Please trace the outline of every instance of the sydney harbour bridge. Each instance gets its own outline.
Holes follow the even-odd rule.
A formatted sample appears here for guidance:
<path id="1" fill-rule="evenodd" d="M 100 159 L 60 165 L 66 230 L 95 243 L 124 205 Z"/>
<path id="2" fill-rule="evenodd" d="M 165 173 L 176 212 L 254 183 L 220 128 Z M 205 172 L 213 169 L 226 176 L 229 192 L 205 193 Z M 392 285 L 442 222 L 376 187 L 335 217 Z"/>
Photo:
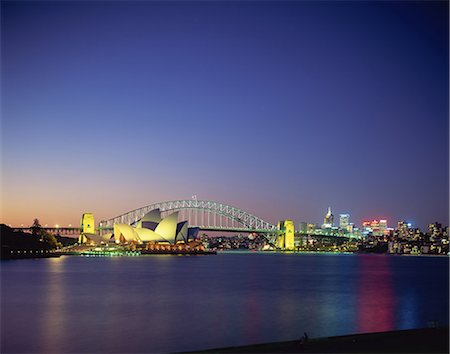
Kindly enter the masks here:
<path id="1" fill-rule="evenodd" d="M 269 233 L 273 233 L 278 229 L 275 225 L 245 211 L 236 207 L 221 202 L 192 199 L 185 200 L 177 200 L 154 203 L 99 222 L 97 228 L 100 233 L 112 232 L 115 223 L 126 224 L 133 226 L 146 214 L 152 210 L 159 209 L 163 218 L 177 210 L 179 213 L 179 220 L 188 221 L 189 227 L 198 228 L 205 231 L 220 231 Z M 47 231 L 54 234 L 75 235 L 81 233 L 81 227 L 70 227 L 57 226 L 53 227 L 42 227 Z M 31 230 L 31 227 L 16 227 L 13 229 L 25 231 Z"/>
<path id="2" fill-rule="evenodd" d="M 152 210 L 159 209 L 163 218 L 173 212 L 178 211 L 180 220 L 187 220 L 190 227 L 198 227 L 199 229 L 211 231 L 225 231 L 248 232 L 269 233 L 273 232 L 277 229 L 276 225 L 271 224 L 258 217 L 238 208 L 222 203 L 211 201 L 193 199 L 189 200 L 177 200 L 151 204 L 128 212 L 110 219 L 99 222 L 99 230 L 112 229 L 114 224 L 119 223 L 134 225 L 146 214 Z"/>
<path id="3" fill-rule="evenodd" d="M 115 224 L 127 224 L 133 226 L 146 214 L 152 210 L 159 209 L 163 218 L 172 213 L 178 211 L 179 213 L 179 220 L 188 221 L 189 227 L 198 228 L 203 231 L 212 231 L 253 233 L 264 234 L 269 240 L 276 236 L 278 230 L 276 225 L 266 221 L 261 218 L 239 208 L 227 204 L 214 201 L 191 199 L 177 200 L 154 203 L 125 213 L 109 219 L 98 222 L 97 230 L 101 235 L 112 231 Z M 44 227 L 49 232 L 54 234 L 69 235 L 79 235 L 81 231 L 81 227 Z M 322 230 L 320 234 L 315 233 L 316 236 L 331 236 L 340 237 L 342 236 Z M 14 229 L 25 231 L 30 230 L 30 228 L 16 228 Z M 349 235 L 345 238 L 353 237 Z"/>

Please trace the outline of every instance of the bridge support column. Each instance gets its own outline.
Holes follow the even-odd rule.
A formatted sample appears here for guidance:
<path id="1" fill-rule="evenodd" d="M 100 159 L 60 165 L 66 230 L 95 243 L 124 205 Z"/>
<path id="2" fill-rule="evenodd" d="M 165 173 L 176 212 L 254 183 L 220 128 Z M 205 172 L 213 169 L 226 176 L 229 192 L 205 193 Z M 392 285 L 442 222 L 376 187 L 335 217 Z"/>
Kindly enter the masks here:
<path id="1" fill-rule="evenodd" d="M 81 224 L 81 231 L 82 233 L 86 233 L 95 234 L 95 228 L 94 217 L 92 213 L 85 213 L 82 215 Z"/>
<path id="2" fill-rule="evenodd" d="M 283 250 L 294 250 L 295 246 L 294 241 L 294 232 L 295 234 L 294 224 L 292 220 L 283 220 L 278 223 L 278 227 L 279 233 L 277 239 L 277 247 Z"/>

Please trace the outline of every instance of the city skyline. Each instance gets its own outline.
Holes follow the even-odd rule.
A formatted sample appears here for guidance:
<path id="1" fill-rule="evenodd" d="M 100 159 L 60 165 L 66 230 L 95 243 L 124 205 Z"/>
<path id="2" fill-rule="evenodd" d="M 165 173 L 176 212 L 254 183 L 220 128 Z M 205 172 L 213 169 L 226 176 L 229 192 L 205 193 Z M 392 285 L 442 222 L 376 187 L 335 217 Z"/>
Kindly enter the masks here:
<path id="1" fill-rule="evenodd" d="M 337 218 L 340 213 L 350 213 L 350 221 L 359 226 L 364 219 L 387 219 L 391 226 L 404 219 L 425 230 L 435 221 L 448 225 L 448 2 L 219 2 L 36 2 L 4 1 L 2 5 L 2 203 L 1 222 L 16 226 L 31 224 L 35 217 L 43 224 L 78 225 L 83 212 L 93 212 L 98 221 L 156 202 L 190 198 L 195 194 L 201 199 L 220 201 L 243 209 L 273 223 L 287 219 L 321 224 L 327 207 L 331 206 Z"/>
<path id="2" fill-rule="evenodd" d="M 317 230 L 324 229 L 347 230 L 351 233 L 353 233 L 353 229 L 359 233 L 364 232 L 366 226 L 371 224 L 380 222 L 384 223 L 386 230 L 395 230 L 399 224 L 406 224 L 410 230 L 419 229 L 426 234 L 429 230 L 429 227 L 437 223 L 442 225 L 444 228 L 450 226 L 446 224 L 443 224 L 437 220 L 430 222 L 424 226 L 421 226 L 413 223 L 410 219 L 394 220 L 390 220 L 383 218 L 368 218 L 356 221 L 352 219 L 352 216 L 348 212 L 336 214 L 340 217 L 333 220 L 332 208 L 328 206 L 323 223 L 313 220 L 307 220 L 295 219 L 293 220 L 296 231 L 302 231 L 302 223 L 305 227 L 314 225 Z M 79 227 L 83 228 L 83 219 L 86 214 L 83 214 L 80 222 L 72 224 L 48 224 L 40 221 L 38 217 L 34 218 L 33 221 L 38 220 L 41 226 L 51 228 L 59 228 L 63 229 L 68 228 L 75 228 Z M 22 227 L 26 228 L 30 227 L 33 223 L 23 223 L 19 225 L 6 224 L 7 226 L 14 227 Z M 97 228 L 97 227 L 104 219 L 100 220 L 94 217 L 92 213 L 87 213 L 95 219 L 93 227 Z M 348 230 L 349 226 L 352 231 Z M 129 214 L 131 211 L 127 211 Z"/>

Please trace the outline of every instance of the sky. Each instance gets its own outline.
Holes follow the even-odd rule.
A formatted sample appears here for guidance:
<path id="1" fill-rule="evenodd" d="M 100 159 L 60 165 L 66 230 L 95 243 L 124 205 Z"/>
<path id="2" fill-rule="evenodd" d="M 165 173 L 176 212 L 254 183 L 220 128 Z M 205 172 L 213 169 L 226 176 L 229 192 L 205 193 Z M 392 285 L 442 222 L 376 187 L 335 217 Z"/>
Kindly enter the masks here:
<path id="1" fill-rule="evenodd" d="M 213 200 L 236 206 L 273 223 L 283 219 L 321 223 L 329 205 L 335 214 L 350 213 L 350 221 L 359 226 L 364 219 L 386 218 L 391 226 L 404 219 L 424 229 L 434 220 L 449 225 L 449 93 L 448 2 L 338 1 L 164 1 L 1 1 L 1 82 L 2 206 L 0 222 L 25 227 L 38 217 L 42 224 L 79 225 L 82 212 L 93 212 L 97 222 L 155 202 L 192 198 Z"/>

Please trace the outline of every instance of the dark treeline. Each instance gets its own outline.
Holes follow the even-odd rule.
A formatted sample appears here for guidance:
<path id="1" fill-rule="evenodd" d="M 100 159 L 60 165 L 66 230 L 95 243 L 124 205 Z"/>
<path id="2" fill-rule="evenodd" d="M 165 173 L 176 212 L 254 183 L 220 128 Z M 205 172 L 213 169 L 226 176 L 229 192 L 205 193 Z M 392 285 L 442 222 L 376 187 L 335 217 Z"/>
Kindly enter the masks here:
<path id="1" fill-rule="evenodd" d="M 14 231 L 9 227 L 4 224 L 0 224 L 0 229 L 1 259 L 20 258 L 27 258 L 42 257 L 50 251 L 55 249 L 75 243 L 77 239 L 66 237 L 54 236 L 41 229 L 38 223 L 31 234 L 18 231 Z"/>

